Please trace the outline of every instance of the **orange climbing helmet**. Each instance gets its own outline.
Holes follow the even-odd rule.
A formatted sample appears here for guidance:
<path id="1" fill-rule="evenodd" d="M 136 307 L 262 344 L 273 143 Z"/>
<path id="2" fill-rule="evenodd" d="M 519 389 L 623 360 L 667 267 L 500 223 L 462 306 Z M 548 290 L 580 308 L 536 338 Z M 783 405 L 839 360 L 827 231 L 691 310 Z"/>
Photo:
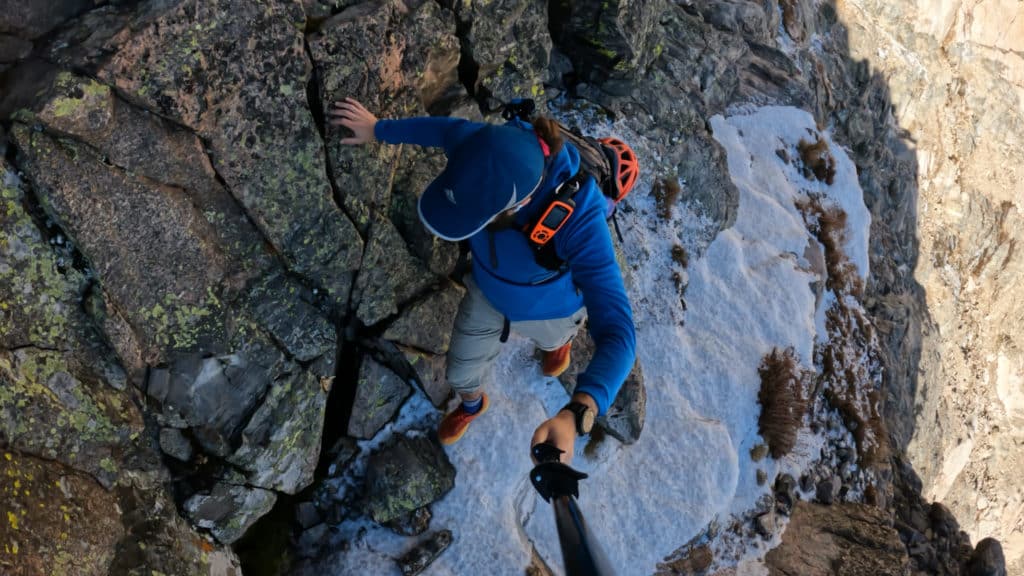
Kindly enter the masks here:
<path id="1" fill-rule="evenodd" d="M 613 199 L 615 203 L 620 202 L 632 189 L 639 175 L 639 165 L 636 155 L 630 146 L 624 142 L 614 137 L 599 138 L 599 142 L 604 146 L 605 152 L 610 162 L 618 193 Z"/>

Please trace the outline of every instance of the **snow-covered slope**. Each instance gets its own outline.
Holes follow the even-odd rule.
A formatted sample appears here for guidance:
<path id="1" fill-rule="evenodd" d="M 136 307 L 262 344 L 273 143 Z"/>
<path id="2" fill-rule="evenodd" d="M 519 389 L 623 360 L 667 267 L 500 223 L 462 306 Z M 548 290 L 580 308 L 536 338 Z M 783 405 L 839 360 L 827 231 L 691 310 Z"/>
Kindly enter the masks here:
<path id="1" fill-rule="evenodd" d="M 709 226 L 683 205 L 676 205 L 670 221 L 661 220 L 651 195 L 650 169 L 627 202 L 634 209 L 620 216 L 627 260 L 632 269 L 631 295 L 636 319 L 639 358 L 645 374 L 648 398 L 645 430 L 637 444 L 626 447 L 609 438 L 588 456 L 579 441 L 573 465 L 591 475 L 581 486 L 580 505 L 612 563 L 624 575 L 653 574 L 658 562 L 714 524 L 720 525 L 755 508 L 771 487 L 756 483 L 759 466 L 771 479 L 782 470 L 797 475 L 818 456 L 823 439 L 804 429 L 793 452 L 779 461 L 768 458 L 754 463 L 749 450 L 763 441 L 758 433 L 758 367 L 765 353 L 790 346 L 809 370 L 816 340 L 824 337 L 824 310 L 831 298 L 817 298 L 811 284 L 819 279 L 804 253 L 814 240 L 794 202 L 812 192 L 847 212 L 846 256 L 866 278 L 868 220 L 854 166 L 840 148 L 828 142 L 837 167 L 833 185 L 806 179 L 795 161 L 801 139 L 813 141 L 818 133 L 811 115 L 793 108 L 765 107 L 710 119 L 716 140 L 727 150 L 729 171 L 741 194 L 736 223 L 707 243 Z M 558 574 L 561 562 L 551 509 L 533 491 L 526 476 L 531 467 L 528 444 L 535 426 L 565 403 L 566 395 L 558 382 L 540 375 L 530 342 L 513 336 L 496 365 L 491 409 L 448 454 L 457 471 L 455 488 L 432 507 L 434 528 L 448 527 L 455 534 L 453 544 L 424 573 L 434 575 L 522 575 L 534 548 Z M 317 573 L 399 575 L 396 562 L 408 540 L 366 521 L 350 521 L 338 526 L 334 538 L 348 548 L 320 562 Z M 430 429 L 439 416 L 419 394 L 406 403 L 400 418 L 365 447 L 377 444 L 396 432 Z M 738 543 L 721 536 L 710 539 L 713 548 L 732 550 L 733 564 L 743 573 L 760 574 L 759 560 L 772 541 Z M 634 144 L 647 167 L 658 161 L 646 153 L 642 137 L 616 125 L 618 134 Z M 681 244 L 690 256 L 687 270 L 671 259 L 672 246 Z M 682 295 L 672 272 L 681 273 L 685 287 Z"/>

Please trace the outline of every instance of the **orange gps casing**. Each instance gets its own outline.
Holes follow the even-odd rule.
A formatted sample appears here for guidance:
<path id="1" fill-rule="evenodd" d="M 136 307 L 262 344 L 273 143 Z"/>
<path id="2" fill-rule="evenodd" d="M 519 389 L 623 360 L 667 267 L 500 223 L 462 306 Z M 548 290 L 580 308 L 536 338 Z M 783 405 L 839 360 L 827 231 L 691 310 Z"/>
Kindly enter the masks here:
<path id="1" fill-rule="evenodd" d="M 574 203 L 571 199 L 567 201 L 555 200 L 551 203 L 529 231 L 528 236 L 531 242 L 541 247 L 551 240 L 558 231 L 566 222 L 572 214 L 574 210 Z"/>

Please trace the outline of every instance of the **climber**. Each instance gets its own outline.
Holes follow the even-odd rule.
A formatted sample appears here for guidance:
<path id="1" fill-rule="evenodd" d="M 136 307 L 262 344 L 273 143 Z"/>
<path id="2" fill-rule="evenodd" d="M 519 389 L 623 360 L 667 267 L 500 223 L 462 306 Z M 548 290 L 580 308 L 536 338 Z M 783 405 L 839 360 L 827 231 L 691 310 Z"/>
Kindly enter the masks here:
<path id="1" fill-rule="evenodd" d="M 490 401 L 484 389 L 491 367 L 511 329 L 532 339 L 543 352 L 542 371 L 547 376 L 559 376 L 569 365 L 572 340 L 589 313 L 589 326 L 596 348 L 588 368 L 580 375 L 569 403 L 535 430 L 530 446 L 546 443 L 561 449 L 563 462 L 571 460 L 576 436 L 590 433 L 595 417 L 605 414 L 635 361 L 635 335 L 631 310 L 606 223 L 606 201 L 592 178 L 579 177 L 579 152 L 562 138 L 555 121 L 541 117 L 530 124 L 517 118 L 504 125 L 485 124 L 449 117 L 424 117 L 394 120 L 378 119 L 359 102 L 348 97 L 330 109 L 330 123 L 353 131 L 340 143 L 354 145 L 378 141 L 391 144 L 405 143 L 443 148 L 448 158 L 446 167 L 418 198 L 419 217 L 427 229 L 446 241 L 468 240 L 472 261 L 471 272 L 463 278 L 467 291 L 456 316 L 447 362 L 447 382 L 461 397 L 461 404 L 442 419 L 438 431 L 441 442 L 448 446 L 461 438 L 472 421 L 486 412 Z M 553 271 L 537 262 L 535 240 L 554 241 L 555 251 L 565 265 Z M 580 186 L 568 201 L 561 202 L 563 186 Z"/>

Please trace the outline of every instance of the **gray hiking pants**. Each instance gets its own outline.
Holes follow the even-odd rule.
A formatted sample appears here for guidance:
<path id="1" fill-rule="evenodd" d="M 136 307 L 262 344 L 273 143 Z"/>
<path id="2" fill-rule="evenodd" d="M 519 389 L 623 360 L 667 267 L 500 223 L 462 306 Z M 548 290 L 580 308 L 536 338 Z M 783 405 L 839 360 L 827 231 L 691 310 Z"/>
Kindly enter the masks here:
<path id="1" fill-rule="evenodd" d="M 464 280 L 467 290 L 455 320 L 450 346 L 447 356 L 447 382 L 459 394 L 470 394 L 485 386 L 491 377 L 491 365 L 499 354 L 505 317 L 493 307 L 474 282 L 471 274 L 467 273 Z M 533 340 L 537 347 L 546 351 L 554 350 L 564 345 L 573 338 L 586 317 L 586 308 L 581 308 L 570 317 L 547 320 L 511 322 L 510 329 Z"/>

